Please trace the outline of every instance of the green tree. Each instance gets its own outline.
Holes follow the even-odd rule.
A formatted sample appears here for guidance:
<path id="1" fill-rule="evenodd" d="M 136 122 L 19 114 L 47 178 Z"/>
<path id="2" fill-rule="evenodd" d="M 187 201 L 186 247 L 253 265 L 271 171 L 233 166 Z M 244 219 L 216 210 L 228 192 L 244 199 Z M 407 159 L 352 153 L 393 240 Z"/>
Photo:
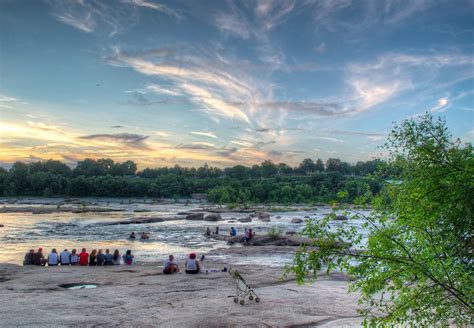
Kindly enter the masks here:
<path id="1" fill-rule="evenodd" d="M 318 221 L 308 221 L 303 233 L 314 241 L 312 247 L 304 246 L 299 249 L 292 264 L 286 268 L 285 274 L 294 273 L 301 284 L 309 275 L 316 279 L 316 274 L 325 266 L 329 272 L 334 269 L 345 270 L 356 279 L 350 289 L 361 293 L 360 302 L 368 305 L 361 311 L 366 317 L 366 324 L 408 324 L 418 326 L 447 326 L 451 319 L 458 325 L 468 325 L 473 323 L 474 311 L 474 226 L 473 221 L 474 199 L 474 164 L 473 149 L 470 144 L 462 146 L 459 140 L 453 142 L 443 120 L 434 121 L 428 113 L 420 121 L 408 120 L 395 127 L 390 135 L 387 143 L 392 159 L 402 167 L 400 179 L 397 183 L 390 183 L 382 194 L 373 201 L 374 213 L 364 218 L 369 231 L 366 242 L 361 245 L 362 235 L 353 228 L 348 228 L 344 225 L 336 231 L 329 231 L 328 218 Z M 355 247 L 363 248 L 354 253 Z"/>

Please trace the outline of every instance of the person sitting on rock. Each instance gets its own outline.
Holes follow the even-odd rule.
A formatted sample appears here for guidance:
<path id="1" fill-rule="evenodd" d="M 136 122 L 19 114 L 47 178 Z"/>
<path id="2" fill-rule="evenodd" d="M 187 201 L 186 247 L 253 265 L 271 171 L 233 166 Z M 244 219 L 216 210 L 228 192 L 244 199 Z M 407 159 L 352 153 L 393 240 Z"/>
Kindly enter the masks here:
<path id="1" fill-rule="evenodd" d="M 79 264 L 82 266 L 87 266 L 89 262 L 89 253 L 86 252 L 86 248 L 83 248 L 81 253 L 79 255 Z"/>
<path id="2" fill-rule="evenodd" d="M 133 232 L 129 235 L 129 239 L 136 239 L 136 237 L 135 232 Z"/>
<path id="3" fill-rule="evenodd" d="M 144 240 L 150 239 L 149 238 L 149 237 L 147 233 L 146 232 L 142 232 L 141 235 L 141 237 L 140 238 Z"/>
<path id="4" fill-rule="evenodd" d="M 207 236 L 211 236 L 212 232 L 211 234 L 211 231 L 209 227 L 206 229 L 205 235 Z"/>
<path id="5" fill-rule="evenodd" d="M 34 263 L 34 258 L 35 254 L 34 249 L 29 249 L 31 250 L 27 253 L 26 254 L 24 258 L 23 265 L 33 265 Z"/>
<path id="6" fill-rule="evenodd" d="M 47 261 L 44 257 L 43 252 L 42 254 L 43 249 L 41 248 L 39 248 L 37 252 L 34 254 L 33 261 L 35 265 L 45 266 L 43 265 L 45 265 Z"/>
<path id="7" fill-rule="evenodd" d="M 89 259 L 89 266 L 93 266 L 97 265 L 97 250 L 95 249 L 94 248 L 90 254 Z"/>
<path id="8" fill-rule="evenodd" d="M 73 265 L 77 265 L 79 262 L 79 255 L 78 257 L 76 249 L 73 249 L 71 253 L 70 260 L 70 264 Z"/>
<path id="9" fill-rule="evenodd" d="M 198 261 L 196 259 L 196 255 L 195 253 L 191 253 L 185 263 L 185 272 L 188 274 L 196 274 L 200 272 L 200 265 Z"/>
<path id="10" fill-rule="evenodd" d="M 53 248 L 51 252 L 48 256 L 48 266 L 57 266 L 59 263 L 59 256 L 55 248 Z"/>
<path id="11" fill-rule="evenodd" d="M 67 250 L 69 249 L 64 249 L 60 254 L 60 262 L 62 266 L 70 265 L 70 261 L 71 253 Z"/>
<path id="12" fill-rule="evenodd" d="M 249 229 L 248 232 L 248 236 L 249 234 L 248 238 L 251 239 L 255 236 L 255 233 L 251 230 L 253 229 Z"/>
<path id="13" fill-rule="evenodd" d="M 123 256 L 123 260 L 124 264 L 128 265 L 132 265 L 133 263 L 134 257 L 131 253 L 131 250 L 127 250 L 125 255 Z"/>
<path id="14" fill-rule="evenodd" d="M 120 254 L 118 249 L 117 248 L 114 252 L 112 259 L 113 265 L 120 265 L 121 263 L 120 264 L 121 259 Z"/>
<path id="15" fill-rule="evenodd" d="M 105 263 L 103 264 L 108 265 L 113 265 L 113 255 L 111 254 L 109 249 L 106 249 L 105 258 Z"/>
<path id="16" fill-rule="evenodd" d="M 100 249 L 98 250 L 97 259 L 97 265 L 100 265 L 101 266 L 105 264 L 105 255 L 103 253 L 102 249 Z"/>
<path id="17" fill-rule="evenodd" d="M 164 265 L 163 273 L 166 274 L 172 274 L 177 273 L 181 270 L 180 269 L 178 265 L 174 260 L 174 256 L 170 254 L 168 259 L 164 261 Z"/>
<path id="18" fill-rule="evenodd" d="M 237 235 L 237 232 L 235 228 L 233 227 L 231 227 L 230 230 L 230 236 L 234 237 L 235 236 Z"/>
<path id="19" fill-rule="evenodd" d="M 217 235 L 219 235 L 219 227 L 216 227 L 214 234 Z"/>

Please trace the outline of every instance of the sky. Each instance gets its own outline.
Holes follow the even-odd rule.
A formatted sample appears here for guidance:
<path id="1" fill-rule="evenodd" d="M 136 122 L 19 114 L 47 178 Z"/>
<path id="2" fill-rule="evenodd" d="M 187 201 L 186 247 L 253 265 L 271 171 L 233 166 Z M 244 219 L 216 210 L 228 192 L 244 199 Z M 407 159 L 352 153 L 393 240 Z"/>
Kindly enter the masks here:
<path id="1" fill-rule="evenodd" d="M 381 146 L 396 121 L 418 117 L 426 111 L 445 118 L 452 135 L 472 144 L 474 137 L 474 61 L 473 57 L 474 25 L 474 1 L 383 0 L 294 0 L 202 1 L 120 0 L 110 1 L 0 0 L 0 165 L 8 167 L 15 161 L 61 160 L 71 165 L 85 158 L 111 158 L 116 161 L 134 160 L 141 167 L 200 166 L 206 163 L 213 166 L 254 165 L 267 159 L 296 166 L 303 158 L 338 158 L 353 163 L 385 156 Z"/>

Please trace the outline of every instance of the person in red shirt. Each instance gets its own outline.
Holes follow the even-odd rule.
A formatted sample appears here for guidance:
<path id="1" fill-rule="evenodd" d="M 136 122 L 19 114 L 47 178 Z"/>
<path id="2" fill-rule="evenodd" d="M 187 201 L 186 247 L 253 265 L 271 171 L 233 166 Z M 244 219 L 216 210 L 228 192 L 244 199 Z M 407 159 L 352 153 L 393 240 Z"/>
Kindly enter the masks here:
<path id="1" fill-rule="evenodd" d="M 87 266 L 89 261 L 89 255 L 86 251 L 86 248 L 83 248 L 81 253 L 79 255 L 79 264 L 82 266 Z"/>

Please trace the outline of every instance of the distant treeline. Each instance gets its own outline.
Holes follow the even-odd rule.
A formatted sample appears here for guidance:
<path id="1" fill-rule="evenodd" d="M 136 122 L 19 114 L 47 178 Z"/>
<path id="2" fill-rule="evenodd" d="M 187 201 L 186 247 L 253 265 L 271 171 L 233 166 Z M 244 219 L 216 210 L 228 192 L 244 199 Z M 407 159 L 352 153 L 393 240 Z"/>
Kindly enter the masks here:
<path id="1" fill-rule="evenodd" d="M 188 197 L 195 193 L 206 193 L 211 202 L 221 203 L 268 202 L 282 203 L 299 202 L 327 202 L 338 198 L 351 203 L 359 198 L 369 198 L 380 191 L 383 179 L 390 176 L 387 164 L 379 160 L 358 162 L 354 165 L 337 159 L 328 159 L 325 164 L 319 159 L 315 161 L 308 159 L 303 160 L 298 167 L 292 167 L 284 163 L 275 164 L 269 160 L 251 167 L 239 165 L 233 167 L 222 169 L 205 165 L 196 169 L 177 166 L 152 169 L 147 168 L 137 173 L 137 165 L 132 161 L 117 163 L 110 159 L 87 159 L 78 162 L 76 167 L 72 169 L 61 161 L 52 160 L 27 163 L 17 162 L 8 170 L 0 167 L 0 196 L 72 196 L 169 198 Z"/>

